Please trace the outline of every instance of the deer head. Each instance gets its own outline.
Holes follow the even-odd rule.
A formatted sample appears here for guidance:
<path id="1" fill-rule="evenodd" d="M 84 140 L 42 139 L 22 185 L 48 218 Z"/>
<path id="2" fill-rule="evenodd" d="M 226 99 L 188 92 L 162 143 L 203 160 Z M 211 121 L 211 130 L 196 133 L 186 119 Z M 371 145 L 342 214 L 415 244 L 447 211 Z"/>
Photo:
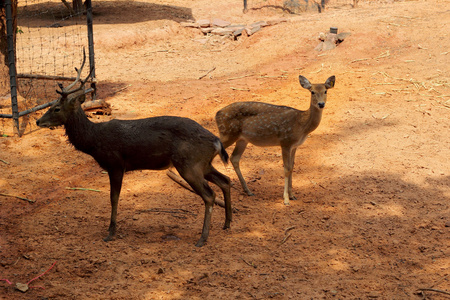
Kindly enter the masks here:
<path id="1" fill-rule="evenodd" d="M 310 91 L 311 93 L 311 106 L 313 106 L 319 109 L 323 109 L 325 106 L 326 101 L 327 97 L 327 90 L 333 88 L 335 84 L 335 76 L 331 76 L 326 80 L 325 84 L 311 84 L 308 79 L 300 75 L 299 77 L 299 81 L 302 87 Z"/>
<path id="2" fill-rule="evenodd" d="M 88 79 L 91 75 L 92 69 L 86 78 L 80 81 L 80 77 L 86 60 L 85 50 L 83 48 L 83 61 L 80 69 L 75 68 L 77 75 L 75 81 L 68 86 L 64 88 L 62 84 L 58 84 L 60 91 L 56 90 L 60 97 L 41 118 L 36 121 L 37 126 L 54 129 L 54 127 L 66 124 L 69 116 L 74 114 L 79 107 L 85 100 L 85 91 L 84 86 Z M 77 83 L 81 83 L 79 87 L 74 88 Z"/>

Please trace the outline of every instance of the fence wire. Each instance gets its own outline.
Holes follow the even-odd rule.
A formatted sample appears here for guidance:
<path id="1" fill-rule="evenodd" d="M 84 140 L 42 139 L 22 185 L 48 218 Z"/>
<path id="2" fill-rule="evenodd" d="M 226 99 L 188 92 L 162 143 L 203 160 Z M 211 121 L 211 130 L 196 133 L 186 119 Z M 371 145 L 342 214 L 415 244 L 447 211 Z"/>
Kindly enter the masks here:
<path id="1" fill-rule="evenodd" d="M 89 47 L 86 14 L 84 6 L 81 12 L 77 13 L 64 1 L 58 0 L 23 0 L 18 2 L 16 42 L 15 48 L 16 54 L 17 89 L 18 93 L 17 98 L 19 112 L 27 111 L 56 99 L 58 96 L 55 91 L 58 83 L 63 83 L 76 75 L 74 67 L 81 67 L 83 47 L 87 52 Z M 26 114 L 21 117 L 19 133 L 20 135 L 34 129 L 37 113 Z M 11 121 L 0 117 L 0 133 L 11 132 Z M 8 105 L 0 101 L 0 114 L 6 114 L 11 113 L 11 100 Z M 89 68 L 84 68 L 83 73 L 85 77 L 89 72 Z"/>
<path id="2" fill-rule="evenodd" d="M 356 3 L 356 5 L 364 3 L 386 3 L 394 1 L 392 0 L 323 0 L 244 0 L 244 11 L 246 6 L 247 10 L 272 9 L 278 9 L 285 12 L 293 14 L 300 14 L 306 12 L 320 12 L 322 8 L 320 7 L 323 5 L 327 8 L 352 8 Z"/>

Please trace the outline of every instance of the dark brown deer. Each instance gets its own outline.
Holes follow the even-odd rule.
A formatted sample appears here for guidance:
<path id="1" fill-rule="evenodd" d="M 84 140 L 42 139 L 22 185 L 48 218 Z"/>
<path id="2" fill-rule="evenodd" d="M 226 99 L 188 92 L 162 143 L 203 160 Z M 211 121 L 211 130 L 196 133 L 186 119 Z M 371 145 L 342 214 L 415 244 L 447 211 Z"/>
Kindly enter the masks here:
<path id="1" fill-rule="evenodd" d="M 128 171 L 145 169 L 162 170 L 174 166 L 181 176 L 203 200 L 205 205 L 205 213 L 202 234 L 196 245 L 201 248 L 208 238 L 212 211 L 216 195 L 206 181 L 209 181 L 217 185 L 223 192 L 225 204 L 225 220 L 224 229 L 229 228 L 232 217 L 230 190 L 230 179 L 216 170 L 211 163 L 215 156 L 219 155 L 225 164 L 228 160 L 228 156 L 219 138 L 191 119 L 171 116 L 165 116 L 134 120 L 112 120 L 108 122 L 94 123 L 89 120 L 80 105 L 85 101 L 84 85 L 86 80 L 80 82 L 80 87 L 73 88 L 80 80 L 80 76 L 85 60 L 84 56 L 83 64 L 77 72 L 77 79 L 65 89 L 60 85 L 61 91 L 56 91 L 62 96 L 37 122 L 37 126 L 51 128 L 56 126 L 63 125 L 69 140 L 77 149 L 92 156 L 102 168 L 108 172 L 110 183 L 110 198 L 112 210 L 108 236 L 103 241 L 110 241 L 115 235 L 118 204 L 124 173 Z"/>
<path id="2" fill-rule="evenodd" d="M 221 109 L 216 115 L 216 121 L 220 134 L 220 138 L 225 148 L 236 142 L 235 147 L 230 159 L 244 190 L 250 196 L 254 195 L 247 186 L 240 170 L 239 163 L 241 157 L 245 150 L 248 143 L 263 147 L 270 146 L 281 146 L 284 168 L 285 182 L 283 198 L 286 205 L 290 204 L 290 199 L 295 199 L 292 190 L 292 174 L 296 150 L 305 140 L 309 134 L 319 126 L 327 97 L 327 90 L 333 88 L 335 83 L 335 76 L 329 77 L 324 84 L 311 84 L 304 76 L 299 76 L 299 80 L 302 87 L 310 91 L 311 95 L 310 109 L 302 111 L 289 107 L 257 102 L 236 102 Z"/>

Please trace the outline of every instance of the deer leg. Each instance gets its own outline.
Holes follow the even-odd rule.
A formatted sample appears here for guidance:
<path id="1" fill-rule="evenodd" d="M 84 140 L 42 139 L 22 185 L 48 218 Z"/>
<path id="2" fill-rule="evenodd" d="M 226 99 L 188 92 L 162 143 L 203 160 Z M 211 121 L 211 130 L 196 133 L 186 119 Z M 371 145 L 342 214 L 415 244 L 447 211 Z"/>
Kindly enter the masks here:
<path id="1" fill-rule="evenodd" d="M 226 176 L 217 171 L 213 166 L 212 169 L 209 173 L 205 174 L 205 178 L 209 181 L 217 185 L 222 191 L 224 196 L 225 206 L 224 204 L 225 210 L 225 223 L 223 229 L 230 228 L 230 224 L 232 220 L 232 209 L 231 205 L 230 184 L 230 179 Z M 216 202 L 217 204 L 217 199 Z"/>
<path id="2" fill-rule="evenodd" d="M 116 233 L 116 220 L 117 216 L 118 202 L 120 194 L 124 172 L 123 170 L 113 170 L 108 172 L 110 183 L 110 192 L 111 212 L 111 216 L 108 236 L 103 239 L 106 242 L 112 240 Z"/>
<path id="3" fill-rule="evenodd" d="M 187 167 L 182 169 L 177 169 L 180 175 L 192 188 L 203 200 L 205 205 L 205 213 L 204 220 L 201 237 L 198 241 L 195 246 L 198 247 L 202 247 L 207 240 L 209 233 L 212 212 L 215 198 L 215 194 L 204 178 L 202 173 L 197 172 L 193 169 L 189 170 Z"/>
<path id="4" fill-rule="evenodd" d="M 284 197 L 284 204 L 286 205 L 290 205 L 290 201 L 292 194 L 292 179 L 293 161 L 293 157 L 292 153 L 293 151 L 295 156 L 295 149 L 294 151 L 290 148 L 282 148 L 282 154 L 284 169 L 285 181 L 283 199 Z"/>
<path id="5" fill-rule="evenodd" d="M 236 143 L 234 150 L 230 158 L 230 160 L 233 166 L 241 184 L 241 185 L 248 196 L 252 196 L 254 195 L 249 189 L 244 179 L 240 170 L 239 163 L 240 159 L 242 155 L 245 150 L 248 143 L 244 140 L 238 140 Z"/>
<path id="6" fill-rule="evenodd" d="M 294 200 L 298 199 L 294 196 L 292 189 L 292 178 L 293 170 L 295 162 L 295 156 L 297 148 L 295 148 L 291 150 L 291 158 L 290 156 L 291 170 L 290 175 L 288 179 L 288 192 L 289 198 L 290 200 Z"/>

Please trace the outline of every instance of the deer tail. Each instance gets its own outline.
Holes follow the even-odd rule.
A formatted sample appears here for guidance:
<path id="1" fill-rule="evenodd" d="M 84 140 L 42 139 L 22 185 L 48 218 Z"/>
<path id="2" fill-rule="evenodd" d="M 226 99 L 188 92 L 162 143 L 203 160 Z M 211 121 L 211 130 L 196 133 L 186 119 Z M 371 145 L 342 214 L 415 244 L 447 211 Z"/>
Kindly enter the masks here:
<path id="1" fill-rule="evenodd" d="M 225 165 L 227 164 L 229 160 L 229 156 L 224 147 L 222 143 L 219 138 L 216 138 L 215 142 L 214 144 L 217 151 L 222 161 Z"/>

